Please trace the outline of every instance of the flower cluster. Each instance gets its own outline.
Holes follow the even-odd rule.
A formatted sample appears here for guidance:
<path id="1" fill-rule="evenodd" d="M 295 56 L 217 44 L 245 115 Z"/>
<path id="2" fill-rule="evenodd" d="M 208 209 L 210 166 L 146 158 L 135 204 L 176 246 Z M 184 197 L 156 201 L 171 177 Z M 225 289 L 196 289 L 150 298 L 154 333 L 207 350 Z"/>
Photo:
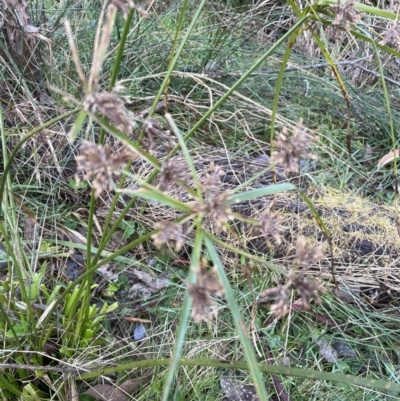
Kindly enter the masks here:
<path id="1" fill-rule="evenodd" d="M 152 238 L 156 247 L 160 248 L 162 245 L 167 244 L 174 243 L 174 248 L 176 252 L 179 252 L 182 248 L 184 244 L 182 229 L 182 226 L 176 223 L 169 221 L 164 221 L 156 223 L 156 228 L 158 231 L 152 235 Z"/>
<path id="2" fill-rule="evenodd" d="M 84 108 L 88 111 L 94 113 L 98 113 L 108 118 L 115 127 L 125 134 L 131 135 L 134 124 L 127 114 L 124 107 L 124 103 L 121 97 L 116 94 L 116 91 L 120 89 L 116 87 L 115 91 L 111 92 L 95 93 L 90 95 L 86 98 Z"/>
<path id="3" fill-rule="evenodd" d="M 281 232 L 287 228 L 282 225 L 283 219 L 280 217 L 269 216 L 268 214 L 264 214 L 261 218 L 259 224 L 259 229 L 266 240 L 268 246 L 271 246 L 270 239 L 273 239 L 277 245 L 280 245 L 282 242 Z"/>
<path id="4" fill-rule="evenodd" d="M 392 47 L 398 51 L 400 50 L 400 25 L 396 24 L 394 27 L 388 30 L 384 33 L 384 38 L 383 40 L 378 43 L 383 46 L 388 45 L 392 46 Z"/>
<path id="5" fill-rule="evenodd" d="M 304 268 L 296 273 L 293 272 L 289 274 L 287 282 L 283 285 L 273 288 L 268 288 L 261 293 L 259 303 L 273 299 L 275 302 L 271 305 L 270 309 L 278 319 L 287 315 L 289 311 L 289 290 L 292 286 L 296 290 L 300 297 L 302 305 L 304 309 L 310 309 L 311 307 L 310 303 L 312 299 L 316 303 L 321 303 L 321 299 L 319 295 L 323 290 L 323 287 L 310 279 L 306 277 L 306 275 L 311 264 L 316 263 L 322 259 L 324 255 L 320 249 L 311 250 L 305 239 L 300 237 L 297 243 L 297 249 L 295 259 L 295 265 L 303 267 Z"/>
<path id="6" fill-rule="evenodd" d="M 306 151 L 311 141 L 315 141 L 315 138 L 308 136 L 302 129 L 302 121 L 300 121 L 293 130 L 293 134 L 290 138 L 289 136 L 287 128 L 283 128 L 282 132 L 278 137 L 275 143 L 275 147 L 277 150 L 272 154 L 271 163 L 281 165 L 287 173 L 291 172 L 295 173 L 299 171 L 299 164 L 300 160 L 305 158 L 316 159 L 316 156 Z"/>
<path id="7" fill-rule="evenodd" d="M 342 4 L 340 0 L 338 0 L 338 5 L 332 6 L 331 9 L 335 15 L 334 21 L 332 23 L 330 28 L 334 37 L 338 36 L 341 29 L 343 29 L 347 32 L 350 32 L 350 24 L 355 24 L 361 20 L 362 16 L 361 12 L 354 8 L 355 0 L 347 0 L 345 4 Z"/>
<path id="8" fill-rule="evenodd" d="M 174 160 L 170 160 L 162 164 L 162 166 L 158 188 L 162 191 L 167 190 L 171 184 L 176 182 L 184 177 L 184 170 L 180 164 L 177 164 Z"/>
<path id="9" fill-rule="evenodd" d="M 192 319 L 196 322 L 207 321 L 217 316 L 217 309 L 215 301 L 211 297 L 216 296 L 220 297 L 224 295 L 224 290 L 222 285 L 218 278 L 215 270 L 206 270 L 204 260 L 197 276 L 197 283 L 188 285 L 188 291 L 193 300 L 192 313 Z"/>
<path id="10" fill-rule="evenodd" d="M 79 183 L 86 180 L 92 180 L 92 184 L 95 191 L 95 196 L 98 197 L 102 192 L 110 187 L 113 174 L 119 175 L 119 169 L 124 165 L 136 157 L 128 150 L 124 150 L 117 154 L 113 153 L 108 145 L 103 146 L 92 143 L 93 142 L 84 141 L 79 149 L 80 153 L 76 158 L 77 162 L 77 168 L 78 172 L 76 176 L 76 181 Z M 84 176 L 82 177 L 79 173 L 79 171 L 84 171 Z"/>

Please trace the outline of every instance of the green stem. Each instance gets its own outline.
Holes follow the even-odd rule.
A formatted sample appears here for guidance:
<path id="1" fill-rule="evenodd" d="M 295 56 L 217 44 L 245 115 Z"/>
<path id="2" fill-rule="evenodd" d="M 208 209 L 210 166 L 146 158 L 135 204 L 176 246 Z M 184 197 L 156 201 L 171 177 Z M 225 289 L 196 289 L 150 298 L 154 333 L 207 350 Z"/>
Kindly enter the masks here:
<path id="1" fill-rule="evenodd" d="M 94 190 L 92 188 L 91 195 L 90 206 L 88 220 L 87 238 L 86 261 L 86 269 L 90 270 L 92 266 L 92 255 L 91 250 L 93 230 L 95 207 L 95 203 L 96 199 L 94 194 Z M 86 287 L 82 286 L 79 288 L 79 292 L 83 291 L 85 287 L 86 288 L 85 295 L 80 312 L 78 317 L 78 321 L 87 322 L 88 320 L 90 306 L 92 285 L 93 277 L 95 270 L 93 270 L 92 274 L 87 277 L 86 283 Z M 80 293 L 78 297 L 80 298 Z"/>
<path id="2" fill-rule="evenodd" d="M 400 392 L 400 384 L 377 379 L 371 379 L 358 376 L 347 375 L 327 372 L 323 372 L 299 368 L 274 365 L 270 365 L 259 363 L 258 367 L 261 372 L 272 374 L 322 380 L 326 380 L 343 384 L 347 384 L 364 387 L 396 392 Z M 172 359 L 152 359 L 147 360 L 135 361 L 127 364 L 105 368 L 90 372 L 78 374 L 75 378 L 79 380 L 86 380 L 99 377 L 103 375 L 115 374 L 117 372 L 145 367 L 162 366 L 168 366 L 172 363 Z M 183 358 L 178 361 L 178 366 L 206 366 L 218 368 L 224 368 L 230 370 L 250 370 L 250 366 L 247 362 L 212 360 L 214 359 L 187 359 Z"/>
<path id="3" fill-rule="evenodd" d="M 217 270 L 219 278 L 223 285 L 227 302 L 234 321 L 235 327 L 241 342 L 246 359 L 249 365 L 249 369 L 257 391 L 261 401 L 267 401 L 269 398 L 264 383 L 254 350 L 249 338 L 246 326 L 243 318 L 240 312 L 239 306 L 236 300 L 235 294 L 231 287 L 224 268 L 214 245 L 210 239 L 206 236 L 205 241 L 206 247 Z"/>
<path id="4" fill-rule="evenodd" d="M 7 311 L 5 311 L 2 304 L 0 303 L 1 316 L 6 320 L 7 326 L 11 331 L 19 347 L 22 347 L 17 334 L 14 328 L 14 324 L 9 319 Z M 7 252 L 11 257 L 13 260 L 14 265 L 16 266 L 18 272 L 18 264 L 18 263 L 14 253 L 8 239 L 8 237 L 1 222 L 0 223 L 0 232 L 5 240 Z M 19 279 L 21 289 L 25 286 L 21 286 L 21 279 L 20 281 Z M 10 294 L 12 290 L 13 291 L 10 284 Z M 5 338 L 6 337 L 5 333 L 3 333 L 3 337 Z M 20 277 L 20 274 L 18 273 L 18 277 Z M 10 280 L 11 282 L 11 277 Z M 23 279 L 22 282 L 23 284 Z"/>
<path id="5" fill-rule="evenodd" d="M 358 3 L 354 3 L 353 7 L 357 10 L 371 14 L 376 17 L 380 17 L 396 21 L 398 18 L 398 14 L 391 11 L 387 11 L 377 7 L 369 6 L 365 4 Z M 333 5 L 334 6 L 338 6 L 338 0 L 320 0 L 313 4 L 313 7 L 324 7 Z M 341 5 L 345 5 L 347 0 L 339 0 Z"/>
<path id="6" fill-rule="evenodd" d="M 134 8 L 130 9 L 124 24 L 124 28 L 119 42 L 115 60 L 112 73 L 110 80 L 109 90 L 111 91 L 114 86 L 116 82 L 122 59 L 128 34 L 129 34 L 131 24 L 135 10 Z"/>
<path id="7" fill-rule="evenodd" d="M 207 0 L 202 0 L 197 9 L 190 24 L 184 37 L 172 59 L 170 59 L 167 72 L 165 77 L 153 102 L 151 109 L 149 113 L 149 118 L 153 114 L 156 107 L 163 93 L 164 93 L 176 64 L 191 33 L 197 21 L 201 14 L 202 9 L 207 2 Z M 185 0 L 181 14 L 179 24 L 183 23 L 183 15 L 190 0 Z M 176 45 L 177 37 L 181 31 L 177 28 L 173 46 Z M 172 49 L 171 56 L 172 58 L 174 47 Z M 142 138 L 143 134 L 139 138 L 139 143 Z"/>
<path id="8" fill-rule="evenodd" d="M 298 30 L 293 32 L 289 40 L 282 62 L 278 76 L 276 85 L 275 90 L 273 102 L 271 119 L 270 136 L 270 141 L 271 155 L 273 150 L 273 144 L 275 128 L 275 124 L 278 106 L 279 98 L 284 76 L 286 67 L 292 50 L 293 45 L 298 35 Z"/>
<path id="9" fill-rule="evenodd" d="M 169 397 L 176 369 L 179 363 L 181 353 L 186 335 L 189 322 L 192 299 L 187 290 L 186 292 L 180 316 L 174 348 L 172 353 L 173 357 L 170 361 L 169 370 L 165 379 L 162 397 L 162 401 L 167 401 L 171 398 Z M 196 233 L 195 240 L 191 257 L 191 260 L 189 272 L 187 280 L 188 284 L 192 284 L 196 282 L 197 272 L 199 268 L 201 255 L 201 251 L 203 239 L 203 233 L 201 227 L 202 220 L 200 216 L 196 222 Z"/>

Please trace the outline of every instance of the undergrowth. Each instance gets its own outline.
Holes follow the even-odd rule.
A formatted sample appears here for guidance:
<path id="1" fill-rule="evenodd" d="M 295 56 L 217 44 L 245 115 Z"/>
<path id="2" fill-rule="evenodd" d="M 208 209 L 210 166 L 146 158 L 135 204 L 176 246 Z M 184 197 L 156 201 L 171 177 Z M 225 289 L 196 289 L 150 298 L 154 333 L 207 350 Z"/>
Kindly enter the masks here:
<path id="1" fill-rule="evenodd" d="M 244 400 L 243 389 L 254 399 L 331 400 L 355 398 L 369 400 L 399 398 L 397 329 L 397 239 L 396 157 L 398 125 L 396 73 L 398 52 L 397 10 L 376 8 L 359 3 L 324 1 L 302 7 L 293 2 L 242 4 L 185 0 L 175 3 L 86 2 L 85 8 L 73 1 L 60 4 L 46 1 L 43 10 L 32 6 L 32 19 L 42 21 L 43 37 L 36 37 L 43 62 L 40 81 L 34 85 L 2 60 L 0 127 L 2 150 L 0 245 L 1 288 L 0 329 L 2 338 L 0 390 L 3 400 L 147 400 Z"/>

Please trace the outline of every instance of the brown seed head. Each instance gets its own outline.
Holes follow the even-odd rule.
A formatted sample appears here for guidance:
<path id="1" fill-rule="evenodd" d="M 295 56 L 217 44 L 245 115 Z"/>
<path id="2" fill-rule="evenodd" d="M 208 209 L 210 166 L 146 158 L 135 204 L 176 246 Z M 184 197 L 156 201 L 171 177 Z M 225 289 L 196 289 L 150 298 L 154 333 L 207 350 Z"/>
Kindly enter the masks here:
<path id="1" fill-rule="evenodd" d="M 125 110 L 123 102 L 120 96 L 113 92 L 105 92 L 101 93 L 96 93 L 87 97 L 85 104 L 85 110 L 94 113 L 98 113 L 108 118 L 117 129 L 126 134 L 131 134 L 133 127 L 133 122 L 129 118 Z"/>
<path id="2" fill-rule="evenodd" d="M 336 14 L 333 22 L 332 23 L 330 28 L 332 32 L 334 37 L 336 37 L 339 35 L 340 29 L 344 29 L 348 32 L 350 32 L 350 24 L 352 23 L 354 24 L 360 21 L 362 17 L 362 13 L 354 8 L 355 0 L 347 0 L 343 6 L 339 0 L 338 0 L 338 6 L 332 6 L 331 8 L 334 14 Z"/>
<path id="3" fill-rule="evenodd" d="M 170 131 L 165 129 L 164 128 L 160 121 L 154 118 L 149 118 L 143 121 L 143 130 L 146 135 L 146 137 L 150 150 L 154 150 L 156 147 L 156 138 L 161 139 L 164 141 L 167 139 L 170 143 Z"/>
<path id="4" fill-rule="evenodd" d="M 221 177 L 224 173 L 219 166 L 216 166 L 214 162 L 211 162 L 208 168 L 207 173 L 205 176 L 202 180 L 202 185 L 204 190 L 207 191 L 215 191 L 219 189 L 222 186 Z"/>
<path id="5" fill-rule="evenodd" d="M 124 165 L 136 157 L 131 152 L 124 150 L 117 154 L 113 153 L 108 145 L 102 146 L 86 141 L 79 147 L 80 154 L 76 156 L 78 173 L 76 176 L 76 180 L 78 183 L 86 180 L 92 180 L 92 184 L 95 191 L 95 197 L 99 196 L 103 190 L 109 188 L 112 181 L 113 174 L 119 174 L 118 170 Z M 79 175 L 79 171 L 83 171 L 85 174 L 83 178 Z"/>
<path id="6" fill-rule="evenodd" d="M 159 229 L 159 231 L 152 235 L 152 238 L 156 247 L 159 248 L 164 244 L 168 244 L 172 242 L 175 244 L 174 247 L 176 252 L 180 251 L 184 244 L 182 232 L 182 226 L 176 223 L 169 221 L 164 221 L 156 224 L 156 229 Z"/>
<path id="7" fill-rule="evenodd" d="M 287 315 L 289 311 L 289 305 L 288 292 L 285 288 L 281 287 L 280 286 L 278 295 L 275 302 L 271 305 L 270 309 L 271 311 L 278 319 L 283 317 Z"/>
<path id="8" fill-rule="evenodd" d="M 275 243 L 279 245 L 282 241 L 281 232 L 288 228 L 282 225 L 283 219 L 279 217 L 274 217 L 267 215 L 269 214 L 265 214 L 260 218 L 259 228 L 262 234 L 266 240 L 268 245 L 271 245 L 269 241 L 270 238 L 274 239 Z"/>
<path id="9" fill-rule="evenodd" d="M 209 270 L 208 271 L 205 267 L 201 267 L 200 273 L 198 275 L 198 284 L 208 292 L 213 295 L 220 297 L 222 297 L 225 292 L 223 286 L 218 277 L 217 273 L 215 269 Z"/>
<path id="10" fill-rule="evenodd" d="M 281 318 L 287 315 L 289 311 L 289 293 L 286 287 L 282 286 L 280 286 L 273 288 L 269 288 L 265 290 L 260 294 L 260 298 L 262 298 L 262 302 L 269 299 L 275 299 L 275 302 L 271 305 L 270 309 L 274 314 L 276 318 Z"/>
<path id="11" fill-rule="evenodd" d="M 188 287 L 188 291 L 192 299 L 192 311 L 191 315 L 194 322 L 207 321 L 211 320 L 217 316 L 217 307 L 215 301 L 211 298 L 210 293 L 199 284 L 189 284 Z"/>
<path id="12" fill-rule="evenodd" d="M 303 307 L 308 310 L 311 308 L 310 301 L 313 300 L 318 304 L 322 303 L 321 299 L 318 294 L 323 291 L 323 287 L 318 285 L 313 281 L 309 279 L 305 276 L 306 271 L 302 271 L 296 276 L 292 280 L 294 286 L 297 290 L 301 298 Z"/>
<path id="13" fill-rule="evenodd" d="M 183 166 L 177 163 L 173 160 L 169 160 L 163 164 L 162 168 L 159 182 L 158 187 L 161 191 L 165 191 L 169 188 L 170 184 L 182 179 L 185 171 Z"/>
<path id="14" fill-rule="evenodd" d="M 188 291 L 193 300 L 192 317 L 195 322 L 205 321 L 209 321 L 217 316 L 217 305 L 211 296 L 216 296 L 220 297 L 224 295 L 224 289 L 219 279 L 215 270 L 207 270 L 204 265 L 207 265 L 203 262 L 199 270 L 200 270 L 197 276 L 197 283 L 188 285 Z"/>
<path id="15" fill-rule="evenodd" d="M 210 221 L 214 223 L 215 228 L 217 232 L 226 230 L 226 223 L 233 219 L 232 209 L 231 209 L 228 198 L 232 192 L 230 191 L 225 191 L 221 193 L 207 201 L 206 208 L 208 212 L 208 217 Z"/>
<path id="16" fill-rule="evenodd" d="M 311 265 L 320 261 L 324 256 L 324 254 L 320 248 L 311 248 L 304 237 L 299 237 L 297 241 L 296 250 L 296 258 L 298 265 L 302 267 L 307 268 Z"/>
<path id="17" fill-rule="evenodd" d="M 299 163 L 300 159 L 309 158 L 316 159 L 316 156 L 308 152 L 307 149 L 311 141 L 315 141 L 315 138 L 309 138 L 302 130 L 302 121 L 300 121 L 294 129 L 292 137 L 288 137 L 288 132 L 285 126 L 275 143 L 276 151 L 272 154 L 271 161 L 272 163 L 282 165 L 286 172 L 299 172 Z"/>
<path id="18" fill-rule="evenodd" d="M 378 43 L 383 46 L 388 45 L 389 45 L 398 51 L 400 50 L 400 25 L 396 24 L 392 29 L 387 30 L 384 34 L 384 39 Z"/>

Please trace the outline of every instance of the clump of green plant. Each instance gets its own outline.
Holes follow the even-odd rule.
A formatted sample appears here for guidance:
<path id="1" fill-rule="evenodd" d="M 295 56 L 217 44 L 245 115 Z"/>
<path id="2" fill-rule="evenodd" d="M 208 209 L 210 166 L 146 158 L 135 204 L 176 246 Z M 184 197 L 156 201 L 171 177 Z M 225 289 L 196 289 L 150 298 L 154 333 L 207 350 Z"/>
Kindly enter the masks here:
<path id="1" fill-rule="evenodd" d="M 393 32 L 380 42 L 357 26 L 362 11 L 395 20 L 397 14 L 351 2 L 338 6 L 332 1 L 325 1 L 299 9 L 296 4 L 289 2 L 298 19 L 233 85 L 224 88 L 217 101 L 199 116 L 191 129 L 183 135 L 172 115 L 166 111 L 165 118 L 176 144 L 161 163 L 152 150 L 142 147 L 142 140 L 147 139 L 152 144 L 159 133 L 152 116 L 163 97 L 166 105 L 173 72 L 207 2 L 202 0 L 194 11 L 191 22 L 184 19 L 190 1 L 185 0 L 176 23 L 168 64 L 152 106 L 145 116 L 133 118 L 126 110 L 123 89 L 117 82 L 127 39 L 135 12 L 145 19 L 148 13 L 133 4 L 115 1 L 104 7 L 95 40 L 92 64 L 88 76 L 84 72 L 72 30 L 68 22 L 65 26 L 73 60 L 84 94 L 81 100 L 67 97 L 76 108 L 32 130 L 17 144 L 9 157 L 5 146 L 6 130 L 1 119 L 0 127 L 3 138 L 4 172 L 0 184 L 3 214 L 0 230 L 6 244 L 9 273 L 3 285 L 0 308 L 0 326 L 9 354 L 5 356 L 4 375 L 0 380 L 0 387 L 5 399 L 16 396 L 26 400 L 48 397 L 35 381 L 36 377 L 44 377 L 44 372 L 52 372 L 54 381 L 67 372 L 62 369 L 52 370 L 40 365 L 43 347 L 54 334 L 61 339 L 60 358 L 77 359 L 77 350 L 97 346 L 106 316 L 117 309 L 117 304 L 98 306 L 93 305 L 94 274 L 99 268 L 150 240 L 159 248 L 169 244 L 178 253 L 186 244 L 186 237 L 190 237 L 191 252 L 185 292 L 171 358 L 143 359 L 84 372 L 78 367 L 79 377 L 75 376 L 73 381 L 93 379 L 111 373 L 149 366 L 169 366 L 163 386 L 161 400 L 168 400 L 173 389 L 174 377 L 179 365 L 197 365 L 249 370 L 259 399 L 265 401 L 269 398 L 262 372 L 319 379 L 396 391 L 400 389 L 398 384 L 370 379 L 282 366 L 273 366 L 260 363 L 250 340 L 239 305 L 218 251 L 222 247 L 275 272 L 286 279 L 284 284 L 264 290 L 263 297 L 277 299 L 270 310 L 278 317 L 283 319 L 289 312 L 289 288 L 296 288 L 305 309 L 309 308 L 311 300 L 321 304 L 320 292 L 323 288 L 306 277 L 306 267 L 319 259 L 320 253 L 311 251 L 304 243 L 299 242 L 297 261 L 302 270 L 291 272 L 284 271 L 245 250 L 234 247 L 219 237 L 217 233 L 230 231 L 233 220 L 251 225 L 265 236 L 266 241 L 279 243 L 282 229 L 279 218 L 266 214 L 258 221 L 234 212 L 234 206 L 242 202 L 273 195 L 283 191 L 297 191 L 308 202 L 325 235 L 323 223 L 304 194 L 291 184 L 276 184 L 249 190 L 242 189 L 268 170 L 273 170 L 277 163 L 289 173 L 298 173 L 301 159 L 312 156 L 308 149 L 311 138 L 298 123 L 290 137 L 286 127 L 277 135 L 278 102 L 285 70 L 294 44 L 303 30 L 309 30 L 333 70 L 347 102 L 347 93 L 340 74 L 323 42 L 315 32 L 315 26 L 330 27 L 335 35 L 341 30 L 370 43 L 378 55 L 378 48 L 399 54 L 385 45 L 396 42 Z M 42 130 L 69 116 L 75 116 L 75 121 L 69 133 L 70 143 L 81 140 L 83 127 L 88 126 L 100 131 L 96 142 L 88 134 L 78 148 L 77 168 L 84 173 L 76 181 L 90 181 L 91 193 L 88 207 L 86 253 L 86 272 L 67 286 L 56 285 L 53 289 L 48 288 L 45 279 L 46 263 L 39 272 L 34 270 L 19 232 L 10 166 L 17 153 L 24 143 Z M 233 191 L 223 191 L 220 168 L 211 164 L 205 177 L 199 177 L 187 144 L 194 134 L 276 50 L 287 44 L 275 90 L 270 127 L 271 164 Z M 196 322 L 209 321 L 217 316 L 215 297 L 225 297 L 247 361 L 228 364 L 216 360 L 181 358 L 190 317 Z M 104 251 L 113 233 L 123 225 L 124 218 L 139 198 L 163 205 L 181 213 L 178 219 L 155 222 L 155 229 L 138 236 L 119 249 L 106 255 Z M 110 76 L 108 89 L 101 88 L 100 78 L 104 67 L 118 10 L 124 15 L 125 21 Z M 111 188 L 114 192 L 96 249 L 93 244 L 97 200 Z M 131 162 L 140 157 L 154 169 L 148 180 L 143 180 L 130 171 Z M 189 202 L 183 202 L 167 192 L 171 186 L 177 186 L 187 191 L 193 199 Z M 130 199 L 116 218 L 112 218 L 121 195 L 130 195 Z M 186 164 L 178 167 L 169 161 L 178 150 L 184 155 Z M 106 134 L 113 137 L 120 150 L 116 152 L 105 142 Z M 35 312 L 36 302 L 45 307 L 39 319 Z M 352 139 L 348 128 L 347 149 L 352 152 Z M 142 125 L 143 131 L 133 140 L 131 134 Z M 134 189 L 125 187 L 128 179 L 138 185 Z M 185 181 L 186 171 L 194 182 L 193 187 Z M 25 345 L 36 356 L 32 358 L 23 350 Z M 390 116 L 390 103 L 385 89 L 387 111 Z M 395 146 L 394 128 L 391 123 L 391 138 Z M 338 8 L 332 10 L 328 6 L 333 4 Z M 207 268 L 210 261 L 213 266 L 211 270 Z M 153 185 L 158 175 L 158 186 Z"/>

